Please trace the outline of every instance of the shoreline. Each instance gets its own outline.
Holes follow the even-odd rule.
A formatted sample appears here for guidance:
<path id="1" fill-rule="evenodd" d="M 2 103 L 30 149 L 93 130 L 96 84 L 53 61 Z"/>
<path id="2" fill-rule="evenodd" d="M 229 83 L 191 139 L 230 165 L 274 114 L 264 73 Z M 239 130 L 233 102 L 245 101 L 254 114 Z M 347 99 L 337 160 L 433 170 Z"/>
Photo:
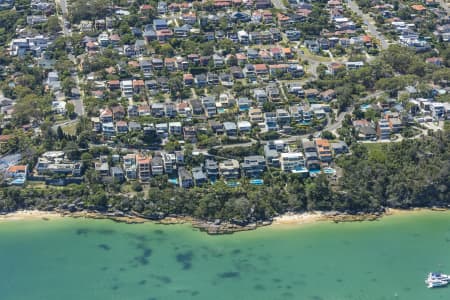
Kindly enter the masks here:
<path id="1" fill-rule="evenodd" d="M 369 214 L 368 213 L 352 214 L 348 214 L 330 211 L 332 212 L 315 211 L 300 213 L 286 213 L 275 217 L 271 220 L 247 224 L 242 226 L 228 222 L 213 222 L 200 220 L 186 216 L 172 216 L 157 220 L 150 219 L 135 213 L 131 215 L 116 215 L 112 213 L 108 213 L 85 211 L 71 212 L 65 211 L 20 210 L 13 212 L 0 214 L 0 223 L 10 221 L 33 220 L 43 220 L 48 221 L 54 219 L 60 219 L 65 217 L 74 218 L 101 219 L 106 219 L 121 223 L 134 224 L 150 223 L 165 225 L 186 224 L 190 224 L 192 227 L 211 235 L 226 234 L 231 234 L 236 232 L 254 230 L 260 227 L 273 226 L 273 227 L 292 226 L 297 226 L 322 222 L 332 222 L 336 223 L 345 222 L 352 222 L 375 221 L 385 217 L 403 215 L 409 215 L 424 212 L 436 212 L 449 211 L 449 208 L 439 208 L 432 207 L 428 208 L 420 208 L 402 209 L 386 208 L 385 212 Z"/>

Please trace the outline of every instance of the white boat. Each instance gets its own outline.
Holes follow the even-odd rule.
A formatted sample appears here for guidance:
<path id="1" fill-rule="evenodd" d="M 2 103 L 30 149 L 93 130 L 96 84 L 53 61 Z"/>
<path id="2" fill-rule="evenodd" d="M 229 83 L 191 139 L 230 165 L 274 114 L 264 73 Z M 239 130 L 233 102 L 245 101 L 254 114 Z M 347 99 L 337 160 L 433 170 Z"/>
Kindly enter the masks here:
<path id="1" fill-rule="evenodd" d="M 430 288 L 443 287 L 448 285 L 448 282 L 446 280 L 442 280 L 434 279 L 429 281 L 428 282 L 428 288 Z"/>
<path id="2" fill-rule="evenodd" d="M 450 275 L 445 274 L 441 273 L 434 272 L 430 272 L 428 275 L 427 280 L 435 280 L 433 279 L 441 280 L 445 281 L 450 282 Z"/>
<path id="3" fill-rule="evenodd" d="M 450 275 L 440 273 L 430 272 L 425 282 L 427 284 L 428 288 L 442 287 L 447 286 L 450 282 Z"/>

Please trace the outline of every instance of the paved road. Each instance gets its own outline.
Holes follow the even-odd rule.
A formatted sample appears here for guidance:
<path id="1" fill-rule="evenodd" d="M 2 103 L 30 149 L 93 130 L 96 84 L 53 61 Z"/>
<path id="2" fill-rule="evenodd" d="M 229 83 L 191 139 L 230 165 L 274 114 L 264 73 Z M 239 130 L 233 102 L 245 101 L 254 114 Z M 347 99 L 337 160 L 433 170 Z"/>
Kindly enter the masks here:
<path id="1" fill-rule="evenodd" d="M 283 0 L 272 0 L 272 3 L 274 7 L 283 11 L 286 11 L 287 9 L 283 2 Z"/>
<path id="2" fill-rule="evenodd" d="M 438 3 L 439 1 L 441 7 L 446 11 L 446 13 L 450 15 L 450 4 L 448 0 L 438 0 Z"/>
<path id="3" fill-rule="evenodd" d="M 380 46 L 382 50 L 387 49 L 389 45 L 388 41 L 387 41 L 386 37 L 378 31 L 375 25 L 375 21 L 367 14 L 363 13 L 355 1 L 351 0 L 347 0 L 347 6 L 354 12 L 363 19 L 364 23 L 367 27 L 368 32 L 374 37 L 378 39 L 380 42 Z"/>
<path id="4" fill-rule="evenodd" d="M 55 0 L 56 5 L 60 4 L 58 5 L 61 9 L 62 14 L 58 16 L 63 32 L 64 36 L 68 38 L 72 36 L 72 31 L 66 26 L 68 13 L 69 14 L 66 0 Z M 73 82 L 75 82 L 77 88 L 81 94 L 78 99 L 71 99 L 70 102 L 74 104 L 75 109 L 75 113 L 79 116 L 83 116 L 85 112 L 84 110 L 83 97 L 83 92 L 80 87 L 80 82 L 76 72 L 71 74 L 71 78 Z M 75 56 L 69 53 L 68 57 L 72 62 L 77 67 L 77 62 Z M 72 50 L 72 46 L 69 41 L 67 44 L 67 50 L 70 51 Z"/>

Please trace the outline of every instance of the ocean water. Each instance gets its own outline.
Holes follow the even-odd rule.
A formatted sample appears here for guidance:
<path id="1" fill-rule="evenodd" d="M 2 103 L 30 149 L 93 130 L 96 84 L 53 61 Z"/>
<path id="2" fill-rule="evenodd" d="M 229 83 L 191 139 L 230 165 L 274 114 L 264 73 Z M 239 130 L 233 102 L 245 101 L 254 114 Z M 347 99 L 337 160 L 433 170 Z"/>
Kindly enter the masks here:
<path id="1" fill-rule="evenodd" d="M 296 226 L 271 226 L 254 231 L 222 236 L 210 236 L 193 229 L 189 225 L 121 224 L 106 220 L 64 219 L 0 222 L 0 300 L 43 299 L 47 300 L 136 299 L 142 300 L 159 299 L 302 299 L 309 300 L 348 299 L 450 299 L 450 287 L 430 290 L 425 287 L 424 279 L 429 271 L 440 271 L 450 273 L 450 212 L 424 212 L 415 214 L 386 217 L 380 221 L 356 223 L 321 223 Z"/>

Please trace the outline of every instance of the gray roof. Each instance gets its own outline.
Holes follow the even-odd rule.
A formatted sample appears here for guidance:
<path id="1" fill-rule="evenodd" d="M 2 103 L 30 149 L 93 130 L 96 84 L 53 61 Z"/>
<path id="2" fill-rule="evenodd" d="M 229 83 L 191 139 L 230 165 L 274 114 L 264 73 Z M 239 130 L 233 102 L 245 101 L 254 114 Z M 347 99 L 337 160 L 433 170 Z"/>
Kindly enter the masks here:
<path id="1" fill-rule="evenodd" d="M 236 123 L 232 122 L 224 122 L 223 125 L 224 125 L 224 129 L 227 130 L 237 130 L 237 128 Z"/>

